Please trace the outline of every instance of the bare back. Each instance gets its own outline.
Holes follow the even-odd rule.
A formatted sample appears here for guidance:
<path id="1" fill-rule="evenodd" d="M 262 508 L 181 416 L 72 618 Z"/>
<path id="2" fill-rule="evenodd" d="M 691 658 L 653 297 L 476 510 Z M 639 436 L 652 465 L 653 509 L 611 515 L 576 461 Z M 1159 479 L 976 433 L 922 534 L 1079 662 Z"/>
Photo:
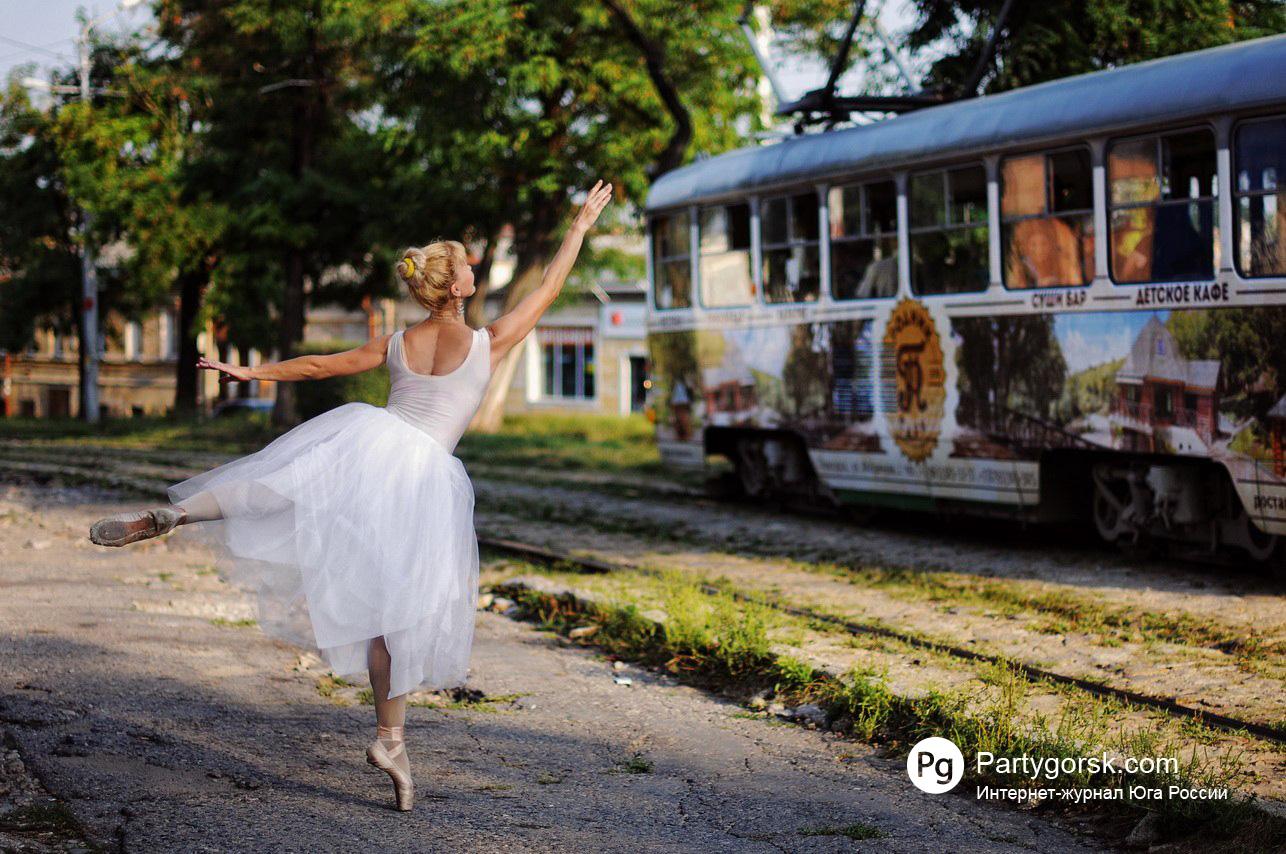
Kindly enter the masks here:
<path id="1" fill-rule="evenodd" d="M 407 329 L 403 334 L 403 352 L 408 369 L 418 374 L 433 376 L 442 376 L 453 372 L 461 366 L 469 354 L 475 332 L 465 324 L 445 323 L 425 321 Z"/>

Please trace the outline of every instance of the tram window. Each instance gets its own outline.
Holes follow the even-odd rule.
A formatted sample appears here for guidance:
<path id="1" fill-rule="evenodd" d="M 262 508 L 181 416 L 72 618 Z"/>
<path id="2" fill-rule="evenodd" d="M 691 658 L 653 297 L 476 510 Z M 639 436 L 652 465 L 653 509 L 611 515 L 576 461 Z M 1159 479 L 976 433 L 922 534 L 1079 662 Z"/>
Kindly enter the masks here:
<path id="1" fill-rule="evenodd" d="M 817 300 L 820 292 L 820 270 L 818 240 L 820 231 L 818 198 L 814 192 L 765 200 L 761 208 L 763 286 L 766 300 L 771 303 L 785 303 Z"/>
<path id="2" fill-rule="evenodd" d="M 781 244 L 788 242 L 788 233 L 789 205 L 786 197 L 767 200 L 763 205 L 761 212 L 761 224 L 763 241 L 765 245 Z"/>
<path id="3" fill-rule="evenodd" d="M 702 304 L 708 307 L 747 306 L 754 300 L 753 264 L 750 249 L 750 213 L 748 204 L 739 204 L 702 208 L 699 219 L 700 239 L 700 285 Z"/>
<path id="4" fill-rule="evenodd" d="M 985 289 L 989 280 L 986 184 L 985 169 L 978 165 L 911 175 L 910 184 L 910 227 L 912 286 L 917 294 L 936 294 L 980 291 Z"/>
<path id="5" fill-rule="evenodd" d="M 1218 262 L 1218 235 L 1215 200 L 1217 190 L 1214 136 L 1209 130 L 1197 130 L 1114 143 L 1108 152 L 1108 177 L 1110 192 L 1111 267 L 1114 280 L 1121 283 L 1161 282 L 1212 278 Z"/>
<path id="6" fill-rule="evenodd" d="M 1086 285 L 1092 280 L 1094 263 L 1093 209 L 1090 159 L 1086 150 L 1076 150 L 1005 158 L 1001 167 L 1002 254 L 1004 282 L 1010 288 Z"/>
<path id="7" fill-rule="evenodd" d="M 659 310 L 691 307 L 691 265 L 689 251 L 689 217 L 685 212 L 656 218 L 652 221 L 654 260 L 654 304 Z"/>
<path id="8" fill-rule="evenodd" d="M 829 230 L 831 237 L 831 283 L 833 298 L 842 300 L 895 296 L 897 285 L 896 187 L 892 181 L 880 181 L 867 184 L 831 188 L 828 195 Z"/>
<path id="9" fill-rule="evenodd" d="M 1247 277 L 1286 276 L 1286 186 L 1280 184 L 1286 174 L 1286 116 L 1268 119 L 1244 123 L 1237 128 L 1234 139 L 1235 200 L 1234 205 L 1237 268 L 1241 275 Z"/>

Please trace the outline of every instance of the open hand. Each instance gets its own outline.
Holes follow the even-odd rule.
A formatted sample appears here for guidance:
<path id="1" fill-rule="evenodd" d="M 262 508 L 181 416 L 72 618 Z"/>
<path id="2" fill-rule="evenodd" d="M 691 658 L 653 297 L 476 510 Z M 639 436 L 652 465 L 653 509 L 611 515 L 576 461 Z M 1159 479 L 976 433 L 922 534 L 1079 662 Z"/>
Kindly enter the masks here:
<path id="1" fill-rule="evenodd" d="M 586 231 L 594 225 L 602 211 L 611 199 L 612 185 L 599 180 L 588 193 L 588 197 L 573 221 L 572 227 Z"/>
<path id="2" fill-rule="evenodd" d="M 195 365 L 200 369 L 207 369 L 221 371 L 219 379 L 222 384 L 232 381 L 247 381 L 251 380 L 250 368 L 200 357 Z"/>

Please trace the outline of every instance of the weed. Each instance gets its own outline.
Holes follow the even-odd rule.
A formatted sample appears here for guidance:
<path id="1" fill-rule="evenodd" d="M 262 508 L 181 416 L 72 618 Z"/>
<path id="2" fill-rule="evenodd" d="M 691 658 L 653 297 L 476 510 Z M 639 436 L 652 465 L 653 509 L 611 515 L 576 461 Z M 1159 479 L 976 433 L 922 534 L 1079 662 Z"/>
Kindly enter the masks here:
<path id="1" fill-rule="evenodd" d="M 859 822 L 845 827 L 831 827 L 801 828 L 796 832 L 802 836 L 843 836 L 856 840 L 861 840 L 887 838 L 889 834 L 873 826 Z"/>
<path id="2" fill-rule="evenodd" d="M 636 754 L 631 757 L 618 763 L 626 772 L 633 774 L 640 774 L 651 773 L 654 767 L 653 763 L 643 758 L 641 754 Z"/>
<path id="3" fill-rule="evenodd" d="M 825 710 L 828 727 L 864 740 L 882 742 L 898 749 L 932 735 L 950 738 L 965 755 L 1036 756 L 1061 760 L 1093 755 L 1105 749 L 1127 756 L 1178 756 L 1183 751 L 1184 764 L 1166 774 L 1082 772 L 1061 775 L 1058 784 L 1072 788 L 1146 787 L 1231 788 L 1243 772 L 1241 757 L 1195 745 L 1181 733 L 1167 742 L 1147 729 L 1126 734 L 1114 731 L 1122 704 L 1093 701 L 1078 693 L 1067 693 L 1055 721 L 1028 711 L 1027 695 L 1034 687 L 1013 664 L 1002 662 L 982 666 L 970 692 L 932 689 L 917 697 L 894 694 L 883 671 L 855 670 L 838 679 L 799 660 L 771 655 L 766 642 L 766 619 L 749 603 L 736 601 L 730 588 L 700 599 L 695 584 L 671 577 L 659 579 L 656 590 L 641 581 L 635 587 L 665 601 L 665 623 L 658 625 L 642 617 L 637 604 L 605 605 L 583 602 L 570 595 L 555 596 L 519 587 L 499 587 L 519 605 L 518 614 L 565 631 L 574 626 L 599 625 L 592 641 L 614 657 L 665 667 L 688 683 L 735 692 L 774 687 L 779 700 L 788 705 L 815 703 Z M 1158 812 L 1165 839 L 1251 827 L 1266 838 L 1279 839 L 1282 823 L 1251 818 L 1249 800 L 1233 791 L 1227 802 L 1164 800 L 1118 806 L 1137 815 L 1140 808 Z M 1010 784 L 1010 777 L 986 770 L 968 773 L 974 782 Z M 767 718 L 764 723 L 791 726 L 788 722 Z"/>
<path id="4" fill-rule="evenodd" d="M 349 705 L 348 701 L 336 691 L 341 688 L 353 687 L 353 683 L 349 682 L 341 677 L 330 674 L 326 674 L 319 678 L 317 685 L 317 691 L 319 695 L 328 699 L 338 705 Z"/>
<path id="5" fill-rule="evenodd" d="M 216 617 L 209 620 L 212 625 L 228 627 L 253 627 L 257 625 L 257 620 L 252 618 L 247 618 L 232 620 L 222 617 Z"/>
<path id="6" fill-rule="evenodd" d="M 38 833 L 42 835 L 48 834 L 67 839 L 80 839 L 84 837 L 80 823 L 66 805 L 56 801 L 51 800 L 34 802 L 19 806 L 0 815 L 0 830 L 24 834 Z"/>
<path id="7" fill-rule="evenodd" d="M 563 782 L 563 778 L 546 772 L 543 772 L 537 777 L 536 782 L 543 785 L 559 784 Z"/>
<path id="8" fill-rule="evenodd" d="M 408 701 L 408 705 L 445 711 L 471 711 L 487 713 L 499 713 L 506 711 L 500 707 L 510 704 L 529 693 L 514 693 L 501 695 L 487 696 L 478 691 L 464 688 L 456 688 L 438 694 L 437 698 L 429 699 L 417 699 Z"/>

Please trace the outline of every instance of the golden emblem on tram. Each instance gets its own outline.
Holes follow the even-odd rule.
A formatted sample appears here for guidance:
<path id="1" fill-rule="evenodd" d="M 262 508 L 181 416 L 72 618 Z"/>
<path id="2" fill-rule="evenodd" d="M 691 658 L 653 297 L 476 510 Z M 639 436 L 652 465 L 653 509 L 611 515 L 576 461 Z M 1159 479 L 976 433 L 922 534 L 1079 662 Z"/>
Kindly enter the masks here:
<path id="1" fill-rule="evenodd" d="M 881 375 L 882 397 L 892 438 L 908 459 L 914 462 L 925 460 L 936 446 L 944 413 L 945 389 L 944 357 L 934 321 L 925 306 L 916 300 L 904 299 L 895 306 L 888 320 L 883 338 Z"/>

